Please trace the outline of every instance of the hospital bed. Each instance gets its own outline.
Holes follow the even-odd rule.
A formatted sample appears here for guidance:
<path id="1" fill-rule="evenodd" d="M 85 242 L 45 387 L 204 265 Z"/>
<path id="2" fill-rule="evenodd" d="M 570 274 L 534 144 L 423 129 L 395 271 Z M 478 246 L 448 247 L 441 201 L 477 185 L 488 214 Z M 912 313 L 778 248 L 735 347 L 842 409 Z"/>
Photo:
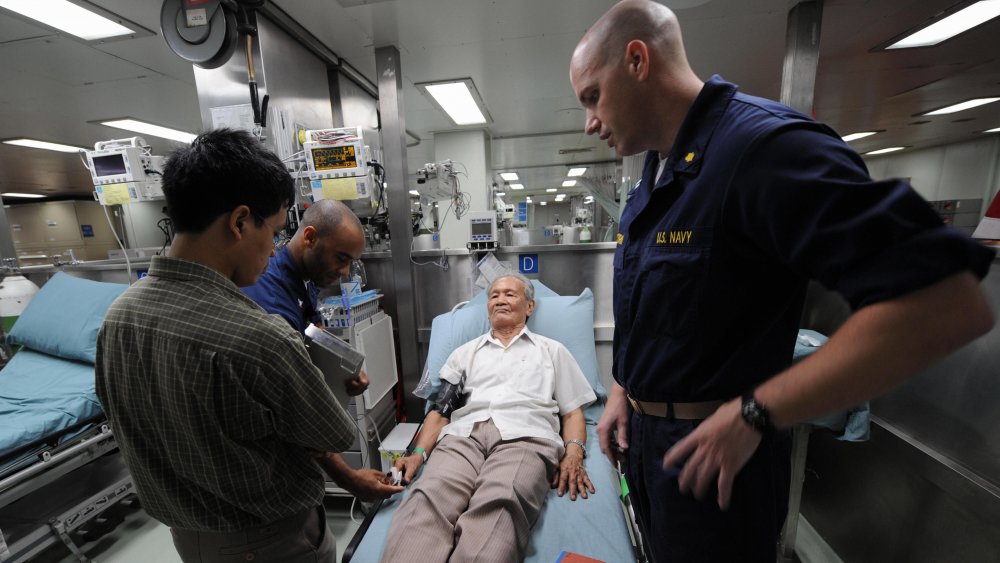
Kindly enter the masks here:
<path id="1" fill-rule="evenodd" d="M 128 286 L 91 281 L 58 272 L 40 289 L 15 324 L 7 341 L 21 348 L 0 373 L 0 561 L 26 561 L 55 542 L 63 542 L 81 562 L 87 560 L 68 535 L 104 520 L 105 511 L 133 493 L 133 486 L 95 392 L 94 366 L 97 334 L 109 305 Z"/>
<path id="2" fill-rule="evenodd" d="M 601 380 L 594 340 L 594 298 L 589 288 L 578 296 L 559 296 L 535 280 L 536 310 L 527 323 L 530 330 L 562 342 L 575 358 L 598 396 L 598 402 L 585 409 L 587 428 L 587 456 L 585 465 L 597 492 L 588 499 L 570 500 L 568 495 L 559 498 L 552 490 L 535 525 L 525 562 L 553 563 L 566 551 L 608 562 L 636 561 L 638 556 L 632 538 L 633 527 L 620 498 L 619 473 L 600 451 L 595 429 L 607 394 Z M 486 300 L 484 291 L 463 307 L 434 318 L 424 377 L 418 389 L 432 390 L 438 385 L 437 374 L 452 350 L 487 331 L 489 326 L 485 310 Z M 377 505 L 368 515 L 344 553 L 343 562 L 365 563 L 376 562 L 380 559 L 393 514 L 408 493 L 409 489 Z"/>

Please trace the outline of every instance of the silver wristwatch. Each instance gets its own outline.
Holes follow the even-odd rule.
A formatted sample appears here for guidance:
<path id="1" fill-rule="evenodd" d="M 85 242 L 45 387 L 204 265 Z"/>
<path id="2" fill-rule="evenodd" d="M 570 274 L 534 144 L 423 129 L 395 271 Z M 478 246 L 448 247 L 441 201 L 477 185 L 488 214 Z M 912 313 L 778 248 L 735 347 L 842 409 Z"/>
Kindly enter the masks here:
<path id="1" fill-rule="evenodd" d="M 582 454 L 583 458 L 587 457 L 586 445 L 582 440 L 576 439 L 572 439 L 564 443 L 564 447 L 568 447 L 569 444 L 575 444 L 581 447 Z"/>

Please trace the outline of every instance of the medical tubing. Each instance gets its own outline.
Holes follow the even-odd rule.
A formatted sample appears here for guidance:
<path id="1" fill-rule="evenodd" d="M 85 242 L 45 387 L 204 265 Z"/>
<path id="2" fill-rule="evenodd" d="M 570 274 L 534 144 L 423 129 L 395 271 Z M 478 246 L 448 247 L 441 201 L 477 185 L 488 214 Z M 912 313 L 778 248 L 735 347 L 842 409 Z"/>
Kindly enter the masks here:
<path id="1" fill-rule="evenodd" d="M 128 284 L 132 285 L 132 273 L 130 261 L 128 254 L 121 239 L 115 230 L 108 211 L 108 206 L 102 205 L 108 224 L 125 258 L 127 268 Z"/>

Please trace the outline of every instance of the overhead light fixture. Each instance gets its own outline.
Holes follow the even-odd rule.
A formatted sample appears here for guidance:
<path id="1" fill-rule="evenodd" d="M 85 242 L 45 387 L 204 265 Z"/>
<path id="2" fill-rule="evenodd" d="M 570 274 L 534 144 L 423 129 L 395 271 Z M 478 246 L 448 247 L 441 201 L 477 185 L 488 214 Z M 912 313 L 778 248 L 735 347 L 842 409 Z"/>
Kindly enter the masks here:
<path id="1" fill-rule="evenodd" d="M 503 197 L 504 196 L 506 196 L 506 192 L 496 192 L 496 194 L 495 195 Z"/>
<path id="2" fill-rule="evenodd" d="M 414 84 L 419 90 L 426 95 L 441 109 L 449 116 L 456 125 L 475 125 L 486 124 L 490 122 L 489 114 L 471 78 L 421 83 Z"/>
<path id="3" fill-rule="evenodd" d="M 562 182 L 562 187 L 571 187 L 576 185 L 577 181 L 575 180 L 567 180 Z"/>
<path id="4" fill-rule="evenodd" d="M 525 201 L 528 203 L 532 203 L 532 200 L 530 196 L 528 197 L 527 197 Z"/>
<path id="5" fill-rule="evenodd" d="M 555 188 L 550 188 L 546 189 L 546 192 L 553 193 L 551 192 L 555 192 L 559 189 Z"/>
<path id="6" fill-rule="evenodd" d="M 25 138 L 5 140 L 2 143 L 24 147 L 41 149 L 71 153 L 75 153 L 88 150 L 84 148 L 56 143 Z"/>
<path id="7" fill-rule="evenodd" d="M 906 36 L 900 40 L 890 45 L 885 49 L 895 49 L 930 46 L 938 44 L 950 38 L 960 34 L 1000 15 L 1000 0 L 981 0 Z"/>
<path id="8" fill-rule="evenodd" d="M 411 195 L 415 196 L 419 196 L 421 194 L 416 190 L 410 190 L 407 192 Z"/>
<path id="9" fill-rule="evenodd" d="M 500 174 L 501 178 L 505 181 L 510 182 L 519 180 L 519 175 L 515 172 L 505 172 Z"/>
<path id="10" fill-rule="evenodd" d="M 46 197 L 45 195 L 24 193 L 9 192 L 0 193 L 0 196 L 4 197 L 19 198 L 42 198 Z"/>
<path id="11" fill-rule="evenodd" d="M 1000 133 L 1000 127 L 992 129 L 990 129 L 983 132 L 985 133 Z"/>
<path id="12" fill-rule="evenodd" d="M 876 155 L 888 153 L 897 151 L 905 149 L 906 147 L 899 146 L 901 147 L 891 147 L 868 152 L 865 153 L 865 155 Z"/>
<path id="13" fill-rule="evenodd" d="M 583 175 L 587 169 L 586 167 L 580 167 L 576 168 L 571 168 L 568 172 L 567 176 L 574 177 Z"/>
<path id="14" fill-rule="evenodd" d="M 510 184 L 509 187 L 513 190 L 523 190 L 524 186 L 519 183 L 515 183 L 517 184 Z"/>
<path id="15" fill-rule="evenodd" d="M 195 139 L 197 135 L 187 132 L 137 120 L 132 118 L 122 118 L 111 120 L 101 120 L 97 122 L 106 126 L 158 137 L 178 141 L 184 143 L 190 143 Z"/>
<path id="16" fill-rule="evenodd" d="M 45 25 L 65 32 L 88 41 L 98 40 L 135 34 L 135 31 L 101 15 L 66 0 L 0 0 L 0 7 L 37 21 Z"/>
<path id="17" fill-rule="evenodd" d="M 547 204 L 547 202 L 543 201 L 542 201 L 538 203 L 542 206 L 548 205 Z"/>
<path id="18" fill-rule="evenodd" d="M 878 131 L 869 131 L 865 132 L 859 132 L 846 135 L 841 138 L 845 142 L 849 142 L 870 136 L 874 135 L 878 133 Z"/>
<path id="19" fill-rule="evenodd" d="M 986 98 L 980 98 L 972 99 L 917 115 L 925 116 L 940 115 L 954 113 L 992 103 L 1000 100 L 1000 97 L 990 97 Z"/>

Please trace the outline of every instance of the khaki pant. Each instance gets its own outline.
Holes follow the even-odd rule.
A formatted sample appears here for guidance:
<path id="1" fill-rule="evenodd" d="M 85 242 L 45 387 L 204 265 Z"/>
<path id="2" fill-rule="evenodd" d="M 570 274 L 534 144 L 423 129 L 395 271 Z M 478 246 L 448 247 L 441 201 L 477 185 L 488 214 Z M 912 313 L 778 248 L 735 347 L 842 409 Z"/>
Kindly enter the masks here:
<path id="1" fill-rule="evenodd" d="M 503 441 L 494 423 L 490 420 L 476 424 L 469 438 L 447 435 L 438 443 L 423 472 L 412 486 L 413 490 L 394 515 L 382 560 L 386 562 L 418 561 L 422 563 L 461 562 L 513 562 L 523 560 L 533 527 L 550 488 L 550 482 L 563 452 L 563 445 L 549 440 L 531 438 Z"/>
<path id="2" fill-rule="evenodd" d="M 249 562 L 336 563 L 335 539 L 327 524 L 324 507 L 320 506 L 263 527 L 220 533 L 191 531 L 171 528 L 174 545 L 184 563 L 244 563 Z"/>

